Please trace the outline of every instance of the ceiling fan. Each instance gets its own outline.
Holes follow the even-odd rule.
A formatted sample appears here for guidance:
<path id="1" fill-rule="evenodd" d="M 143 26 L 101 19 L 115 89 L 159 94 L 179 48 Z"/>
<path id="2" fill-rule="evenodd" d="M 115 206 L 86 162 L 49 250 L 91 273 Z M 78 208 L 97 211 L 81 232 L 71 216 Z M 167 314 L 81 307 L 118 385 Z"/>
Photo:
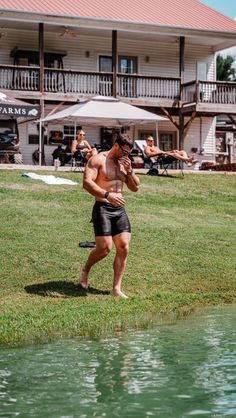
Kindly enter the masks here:
<path id="1" fill-rule="evenodd" d="M 64 30 L 58 35 L 62 37 L 63 36 L 67 36 L 67 35 L 71 37 L 77 37 L 79 35 L 78 32 L 76 32 L 72 30 L 67 27 L 64 27 Z"/>

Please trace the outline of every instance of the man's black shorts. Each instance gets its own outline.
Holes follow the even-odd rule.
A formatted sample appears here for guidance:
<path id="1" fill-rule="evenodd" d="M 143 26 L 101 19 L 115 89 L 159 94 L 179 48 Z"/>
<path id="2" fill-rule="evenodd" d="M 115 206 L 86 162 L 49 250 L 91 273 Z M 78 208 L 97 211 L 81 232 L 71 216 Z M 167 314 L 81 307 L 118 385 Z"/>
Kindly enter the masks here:
<path id="1" fill-rule="evenodd" d="M 96 201 L 93 208 L 92 217 L 92 221 L 94 226 L 94 230 L 95 236 L 114 236 L 124 232 L 131 232 L 131 228 L 129 220 L 124 208 L 120 206 L 118 207 L 106 202 L 102 202 Z"/>

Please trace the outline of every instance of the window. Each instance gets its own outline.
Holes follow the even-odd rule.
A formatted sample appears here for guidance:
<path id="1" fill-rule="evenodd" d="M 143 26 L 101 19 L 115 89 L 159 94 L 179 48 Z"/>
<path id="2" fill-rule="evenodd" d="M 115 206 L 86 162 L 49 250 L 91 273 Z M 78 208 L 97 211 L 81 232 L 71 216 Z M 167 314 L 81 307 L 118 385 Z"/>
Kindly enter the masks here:
<path id="1" fill-rule="evenodd" d="M 100 56 L 99 59 L 99 71 L 102 72 L 112 72 L 112 58 L 109 56 Z"/>
<path id="2" fill-rule="evenodd" d="M 70 148 L 71 146 L 72 141 L 76 138 L 76 134 L 77 128 L 79 129 L 79 127 L 71 126 L 64 126 L 63 142 L 66 146 Z"/>
<path id="3" fill-rule="evenodd" d="M 133 57 L 119 56 L 119 71 L 120 73 L 129 74 L 137 73 L 137 57 Z"/>
<path id="4" fill-rule="evenodd" d="M 133 57 L 119 56 L 119 72 L 123 74 L 124 74 L 124 76 L 120 76 L 119 79 L 119 93 L 121 96 L 128 97 L 136 97 L 137 95 L 137 79 L 129 75 L 136 73 L 137 73 L 137 57 Z"/>
<path id="5" fill-rule="evenodd" d="M 118 59 L 118 70 L 120 73 L 129 74 L 137 73 L 137 57 L 119 56 Z M 99 71 L 106 72 L 112 72 L 112 57 L 110 56 L 99 56 Z"/>
<path id="6" fill-rule="evenodd" d="M 144 130 L 146 131 L 139 131 L 139 140 L 146 140 L 148 136 L 152 136 L 154 139 L 155 142 L 156 136 L 156 132 L 152 131 L 148 131 Z"/>
<path id="7" fill-rule="evenodd" d="M 32 50 L 23 50 L 19 49 L 16 47 L 11 51 L 10 55 L 14 60 L 13 64 L 16 65 L 34 66 L 35 67 L 39 66 L 39 51 Z M 44 55 L 44 66 L 50 68 L 63 68 L 63 57 L 67 55 L 67 53 L 65 52 L 45 52 Z"/>
<path id="8" fill-rule="evenodd" d="M 111 76 L 107 75 L 101 75 L 99 78 L 99 94 L 102 95 L 107 96 L 111 96 L 112 94 L 112 80 Z M 100 56 L 99 59 L 99 71 L 102 72 L 112 72 L 112 58 L 109 56 Z"/>
<path id="9" fill-rule="evenodd" d="M 166 133 L 165 134 L 164 132 L 159 134 L 159 148 L 164 151 L 168 151 L 176 148 L 176 136 L 174 132 Z"/>
<path id="10" fill-rule="evenodd" d="M 35 134 L 29 134 L 28 139 L 29 144 L 35 144 L 39 145 L 39 135 L 37 134 L 33 135 Z M 44 144 L 47 145 L 47 137 L 45 134 L 44 139 Z"/>
<path id="11" fill-rule="evenodd" d="M 101 128 L 101 145 L 103 149 L 104 150 L 108 150 L 112 147 L 113 143 L 113 140 L 112 129 L 105 128 Z"/>
<path id="12" fill-rule="evenodd" d="M 124 76 L 119 76 L 118 85 L 118 91 L 119 95 L 127 97 L 137 97 L 137 79 L 133 78 L 126 75 L 137 73 L 137 57 L 125 56 L 118 56 L 118 72 L 124 74 Z M 110 76 L 102 75 L 99 78 L 99 94 L 104 95 L 111 95 L 112 91 L 112 80 Z M 112 56 L 99 56 L 99 72 L 112 72 Z"/>

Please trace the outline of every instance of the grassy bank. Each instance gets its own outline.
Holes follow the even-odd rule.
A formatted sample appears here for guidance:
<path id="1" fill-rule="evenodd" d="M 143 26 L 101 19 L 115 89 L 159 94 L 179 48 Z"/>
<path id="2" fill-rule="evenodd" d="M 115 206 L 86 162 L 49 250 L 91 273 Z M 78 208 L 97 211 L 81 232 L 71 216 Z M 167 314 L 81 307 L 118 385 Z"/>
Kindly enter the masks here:
<path id="1" fill-rule="evenodd" d="M 183 178 L 141 176 L 141 191 L 136 194 L 125 190 L 126 206 L 133 227 L 133 236 L 127 269 L 123 282 L 123 290 L 131 297 L 127 300 L 120 300 L 109 295 L 112 281 L 112 262 L 114 251 L 103 261 L 93 268 L 91 275 L 91 292 L 86 294 L 78 289 L 78 273 L 90 250 L 78 247 L 79 241 L 94 240 L 90 219 L 93 200 L 81 187 L 82 173 L 58 173 L 59 176 L 77 181 L 78 186 L 52 186 L 22 177 L 20 171 L 0 170 L 1 245 L 0 258 L 1 267 L 0 288 L 0 344 L 16 344 L 28 341 L 40 341 L 60 336 L 83 335 L 96 335 L 106 330 L 110 331 L 126 327 L 130 320 L 134 325 L 141 322 L 147 313 L 187 312 L 196 306 L 236 302 L 235 247 L 236 226 L 235 202 L 236 176 L 188 174 Z"/>

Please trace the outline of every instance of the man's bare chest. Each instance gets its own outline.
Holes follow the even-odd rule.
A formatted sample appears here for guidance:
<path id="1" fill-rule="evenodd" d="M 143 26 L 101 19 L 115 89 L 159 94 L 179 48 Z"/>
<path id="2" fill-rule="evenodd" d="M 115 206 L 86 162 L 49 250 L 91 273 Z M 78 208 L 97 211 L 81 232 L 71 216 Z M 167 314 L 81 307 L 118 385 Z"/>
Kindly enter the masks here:
<path id="1" fill-rule="evenodd" d="M 114 162 L 113 160 L 107 159 L 106 160 L 102 166 L 100 171 L 100 175 L 102 176 L 104 180 L 109 181 L 119 180 L 123 182 L 125 181 L 125 174 L 124 170 L 119 162 L 120 161 Z"/>

